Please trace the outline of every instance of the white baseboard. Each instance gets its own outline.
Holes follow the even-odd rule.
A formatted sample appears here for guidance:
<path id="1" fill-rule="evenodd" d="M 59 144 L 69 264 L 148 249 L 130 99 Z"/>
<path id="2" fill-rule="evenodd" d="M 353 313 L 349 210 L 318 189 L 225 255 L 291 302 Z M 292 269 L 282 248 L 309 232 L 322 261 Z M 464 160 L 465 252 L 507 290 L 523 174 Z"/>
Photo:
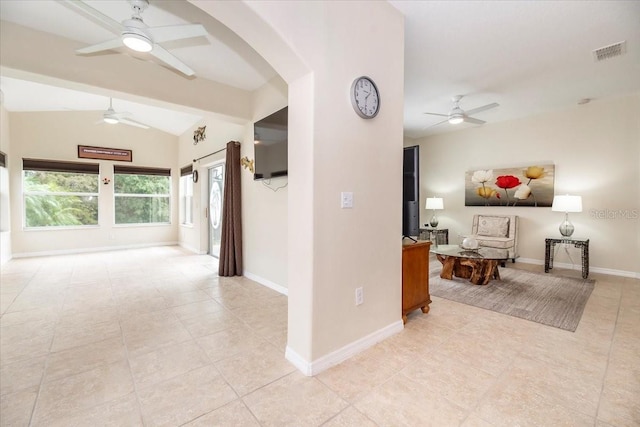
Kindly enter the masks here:
<path id="1" fill-rule="evenodd" d="M 250 272 L 244 271 L 242 275 L 248 278 L 280 293 L 284 295 L 288 296 L 288 288 L 263 278 Z"/>
<path id="2" fill-rule="evenodd" d="M 13 258 L 22 258 L 46 256 L 63 255 L 83 253 L 100 252 L 114 251 L 132 249 L 162 246 L 177 246 L 179 242 L 153 242 L 155 243 L 150 243 L 127 245 L 101 247 L 81 248 L 77 248 L 66 250 L 58 250 L 34 252 L 13 253 Z"/>
<path id="3" fill-rule="evenodd" d="M 402 319 L 351 343 L 312 362 L 308 362 L 287 345 L 285 356 L 288 360 L 306 376 L 314 376 L 348 359 L 397 333 L 401 332 L 404 328 L 404 324 Z"/>
<path id="4" fill-rule="evenodd" d="M 535 259 L 518 257 L 517 259 L 516 257 L 516 262 L 520 262 L 530 264 L 540 265 L 544 265 L 544 261 Z"/>
<path id="5" fill-rule="evenodd" d="M 0 265 L 3 265 L 12 259 L 11 242 L 11 232 L 7 230 L 8 231 L 0 231 Z"/>
<path id="6" fill-rule="evenodd" d="M 625 277 L 634 278 L 640 278 L 640 272 L 635 272 L 619 270 L 603 268 L 599 267 L 590 267 L 589 270 L 591 272 L 604 274 L 609 275 Z M 554 261 L 554 267 L 556 264 Z M 577 270 L 581 270 L 578 267 Z"/>
<path id="7" fill-rule="evenodd" d="M 287 345 L 285 353 L 285 358 L 290 362 L 300 371 L 306 376 L 312 376 L 311 368 L 311 364 L 302 357 L 296 352 Z"/>
<path id="8" fill-rule="evenodd" d="M 187 245 L 182 242 L 181 241 L 178 245 L 183 248 L 198 255 L 205 255 L 209 252 L 205 251 L 201 251 L 189 245 Z"/>
<path id="9" fill-rule="evenodd" d="M 636 272 L 612 269 L 597 267 L 589 266 L 589 273 L 599 273 L 603 274 L 623 277 L 636 278 L 640 278 L 640 272 Z M 581 264 L 558 263 L 554 261 L 553 263 L 554 267 L 559 268 L 581 271 L 582 268 Z M 521 262 L 531 264 L 540 265 L 544 265 L 544 260 L 540 260 L 527 258 L 517 258 L 515 262 Z"/>

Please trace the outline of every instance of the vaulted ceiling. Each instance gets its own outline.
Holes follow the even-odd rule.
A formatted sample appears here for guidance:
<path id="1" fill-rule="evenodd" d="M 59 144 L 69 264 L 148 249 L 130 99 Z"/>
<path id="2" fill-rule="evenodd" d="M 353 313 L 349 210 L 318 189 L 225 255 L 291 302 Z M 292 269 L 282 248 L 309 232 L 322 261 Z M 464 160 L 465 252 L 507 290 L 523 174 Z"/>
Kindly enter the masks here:
<path id="1" fill-rule="evenodd" d="M 476 118 L 492 123 L 575 107 L 582 99 L 597 100 L 640 92 L 640 1 L 408 1 L 392 0 L 391 4 L 405 15 L 405 136 L 418 137 L 480 125 L 441 123 L 443 117 L 423 114 L 430 111 L 447 115 L 452 106 L 452 95 L 465 95 L 459 106 L 466 110 L 496 102 L 499 107 L 477 113 Z M 251 92 L 276 76 L 275 71 L 249 46 L 226 27 L 187 1 L 152 1 L 142 15 L 145 23 L 152 26 L 202 23 L 209 33 L 208 37 L 165 43 L 164 47 L 195 70 L 196 77 L 186 77 L 145 54 L 133 54 L 120 47 L 117 51 L 78 57 L 73 53 L 75 49 L 114 38 L 114 34 L 99 23 L 76 12 L 62 2 L 43 0 L 36 1 L 2 0 L 0 6 L 2 45 L 0 60 L 5 107 L 10 111 L 95 110 L 99 114 L 107 108 L 109 96 L 114 98 L 114 109 L 131 112 L 134 117 L 173 134 L 179 134 L 197 122 L 203 110 L 249 119 L 243 113 Z M 41 62 L 54 62 L 58 58 L 59 66 L 89 70 L 95 81 L 81 81 L 88 72 L 77 75 L 81 84 L 69 87 L 63 79 L 42 79 L 37 77 L 50 68 Z M 85 2 L 117 22 L 131 17 L 131 4 L 123 0 Z M 624 54 L 601 61 L 595 60 L 593 50 L 624 41 Z M 145 80 L 166 81 L 165 100 L 146 91 Z M 222 111 L 226 106 L 213 99 L 203 100 L 202 93 L 218 91 L 222 97 L 235 99 L 230 111 Z M 16 38 L 33 31 L 36 37 L 22 44 Z M 5 48 L 17 46 L 26 53 Z M 39 79 L 40 86 L 26 84 Z"/>

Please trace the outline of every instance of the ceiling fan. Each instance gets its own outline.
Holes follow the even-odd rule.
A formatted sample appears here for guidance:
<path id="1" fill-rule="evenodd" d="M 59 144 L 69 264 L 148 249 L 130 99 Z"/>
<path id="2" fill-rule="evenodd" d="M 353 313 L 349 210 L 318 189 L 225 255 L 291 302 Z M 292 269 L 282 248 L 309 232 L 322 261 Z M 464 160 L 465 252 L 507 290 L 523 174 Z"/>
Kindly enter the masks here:
<path id="1" fill-rule="evenodd" d="M 141 14 L 149 5 L 148 0 L 128 0 L 133 10 L 132 17 L 120 23 L 100 12 L 82 1 L 76 0 L 66 0 L 66 4 L 72 6 L 77 12 L 87 14 L 91 18 L 96 19 L 120 37 L 76 50 L 77 54 L 89 54 L 119 48 L 123 45 L 137 52 L 147 52 L 162 62 L 188 76 L 194 76 L 194 71 L 180 60 L 157 43 L 159 43 L 203 36 L 208 34 L 205 28 L 200 24 L 191 24 L 151 27 L 144 23 Z"/>
<path id="2" fill-rule="evenodd" d="M 466 111 L 466 112 L 460 108 L 459 103 L 463 96 L 464 95 L 457 95 L 452 98 L 454 105 L 448 114 L 425 112 L 425 114 L 447 117 L 447 119 L 430 126 L 435 126 L 447 122 L 451 124 L 458 124 L 464 122 L 476 124 L 483 124 L 487 122 L 469 116 L 500 106 L 498 103 L 492 103 Z"/>
<path id="3" fill-rule="evenodd" d="M 132 114 L 127 112 L 121 112 L 119 113 L 114 110 L 112 106 L 112 97 L 109 100 L 109 107 L 103 114 L 103 119 L 97 122 L 96 124 L 105 123 L 112 124 L 116 124 L 120 123 L 145 129 L 149 129 L 149 126 L 134 120 L 127 117 Z"/>

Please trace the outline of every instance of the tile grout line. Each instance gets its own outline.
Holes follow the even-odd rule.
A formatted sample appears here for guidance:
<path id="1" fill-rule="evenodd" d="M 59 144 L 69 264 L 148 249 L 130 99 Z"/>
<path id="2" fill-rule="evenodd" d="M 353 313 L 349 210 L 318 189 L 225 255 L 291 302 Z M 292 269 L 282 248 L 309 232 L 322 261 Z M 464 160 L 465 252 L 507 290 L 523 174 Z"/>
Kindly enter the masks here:
<path id="1" fill-rule="evenodd" d="M 602 403 L 602 399 L 604 394 L 605 384 L 606 378 L 609 371 L 609 366 L 611 359 L 611 355 L 613 347 L 613 343 L 615 338 L 616 332 L 618 325 L 622 303 L 623 289 L 621 285 L 620 294 L 618 298 L 618 309 L 616 313 L 616 318 L 613 331 L 611 338 L 607 355 L 607 361 L 602 378 L 600 391 L 597 408 L 596 407 L 595 425 L 597 425 L 598 419 L 600 412 L 600 408 Z"/>
<path id="2" fill-rule="evenodd" d="M 54 325 L 53 332 L 47 353 L 41 379 L 38 387 L 38 391 L 33 405 L 31 414 L 28 425 L 30 427 L 34 425 L 35 417 L 38 407 L 43 386 L 48 368 L 49 363 L 52 353 L 52 349 L 53 343 L 55 339 L 58 326 L 59 325 L 63 309 L 67 298 L 67 294 L 68 282 L 65 288 L 63 301 L 58 310 L 56 320 Z M 42 268 L 42 265 L 39 266 L 38 271 Z M 31 279 L 28 283 L 31 284 Z M 69 279 L 71 281 L 71 275 Z M 28 285 L 24 287 L 26 288 Z"/>
<path id="3" fill-rule="evenodd" d="M 41 263 L 34 273 L 30 276 L 28 281 L 26 283 L 15 296 L 14 296 L 12 301 L 0 315 L 0 319 L 6 315 L 6 314 L 10 312 L 8 311 L 15 302 L 17 299 L 26 289 L 31 283 L 34 279 L 35 277 L 42 267 Z"/>
<path id="4" fill-rule="evenodd" d="M 133 387 L 133 391 L 136 399 L 136 403 L 138 407 L 139 416 L 143 426 L 147 425 L 138 391 L 138 387 L 134 378 L 130 360 L 129 351 L 124 335 L 122 324 L 122 318 L 120 308 L 120 304 L 117 299 L 114 299 L 117 305 L 116 309 L 118 313 L 118 324 L 120 331 L 120 338 L 124 349 L 127 366 L 132 383 Z M 109 272 L 110 287 L 113 298 L 114 292 L 113 287 L 111 280 L 111 272 Z"/>

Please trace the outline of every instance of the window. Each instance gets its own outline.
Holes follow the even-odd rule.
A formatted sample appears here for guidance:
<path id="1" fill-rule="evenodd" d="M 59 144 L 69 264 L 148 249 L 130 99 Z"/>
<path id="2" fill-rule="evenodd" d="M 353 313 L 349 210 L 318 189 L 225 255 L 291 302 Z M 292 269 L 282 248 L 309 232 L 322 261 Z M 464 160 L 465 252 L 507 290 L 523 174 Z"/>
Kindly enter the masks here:
<path id="1" fill-rule="evenodd" d="M 193 169 L 191 165 L 181 168 L 180 187 L 180 219 L 182 224 L 189 225 L 193 224 Z"/>
<path id="2" fill-rule="evenodd" d="M 170 169 L 148 168 L 114 165 L 115 224 L 170 224 Z"/>
<path id="3" fill-rule="evenodd" d="M 8 171 L 6 168 L 6 154 L 0 151 L 0 231 L 5 231 L 10 230 L 9 211 L 9 202 L 10 198 L 9 183 L 9 176 Z"/>
<path id="4" fill-rule="evenodd" d="M 96 226 L 98 222 L 99 165 L 91 163 L 80 163 L 27 159 L 23 159 L 24 226 L 28 228 L 43 227 Z"/>

